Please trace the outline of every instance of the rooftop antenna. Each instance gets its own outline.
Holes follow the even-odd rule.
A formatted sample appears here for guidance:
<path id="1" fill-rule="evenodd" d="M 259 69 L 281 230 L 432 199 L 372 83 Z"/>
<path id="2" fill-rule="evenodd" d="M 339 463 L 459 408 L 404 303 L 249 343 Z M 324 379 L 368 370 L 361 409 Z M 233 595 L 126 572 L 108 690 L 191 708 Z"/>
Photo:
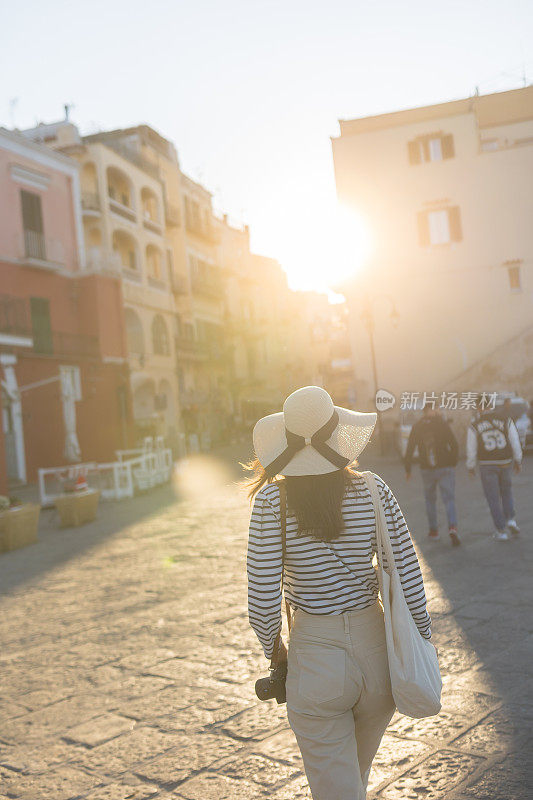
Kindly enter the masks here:
<path id="1" fill-rule="evenodd" d="M 9 99 L 9 107 L 10 123 L 12 128 L 15 129 L 15 111 L 17 104 L 18 106 L 19 98 L 17 97 Z"/>
<path id="2" fill-rule="evenodd" d="M 76 106 L 72 103 L 67 103 L 65 104 L 64 105 L 65 117 L 65 121 L 67 122 L 69 121 L 70 111 Z"/>

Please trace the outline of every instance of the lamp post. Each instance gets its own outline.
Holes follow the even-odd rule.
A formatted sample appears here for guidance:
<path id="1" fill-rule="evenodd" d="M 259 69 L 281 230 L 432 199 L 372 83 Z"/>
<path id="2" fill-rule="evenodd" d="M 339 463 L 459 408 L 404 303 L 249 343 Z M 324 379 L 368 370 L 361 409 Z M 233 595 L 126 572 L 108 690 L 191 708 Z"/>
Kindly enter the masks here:
<path id="1" fill-rule="evenodd" d="M 391 312 L 390 317 L 393 327 L 396 328 L 399 321 L 399 314 L 395 306 L 393 299 L 388 295 L 376 295 L 370 298 L 367 298 L 361 314 L 361 318 L 367 329 L 369 337 L 374 385 L 374 394 L 377 394 L 379 387 L 376 361 L 374 335 L 375 325 L 373 310 L 375 302 L 379 299 L 383 298 L 387 300 L 391 303 Z M 380 447 L 380 454 L 384 456 L 385 450 L 385 446 L 382 421 L 380 412 L 377 410 L 377 415 L 378 435 Z"/>

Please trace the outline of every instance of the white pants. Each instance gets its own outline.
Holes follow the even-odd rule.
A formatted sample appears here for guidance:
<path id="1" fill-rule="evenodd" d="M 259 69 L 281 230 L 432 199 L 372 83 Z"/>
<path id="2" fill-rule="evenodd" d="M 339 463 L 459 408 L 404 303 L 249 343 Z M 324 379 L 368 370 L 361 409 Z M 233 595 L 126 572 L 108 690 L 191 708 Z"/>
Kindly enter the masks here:
<path id="1" fill-rule="evenodd" d="M 370 767 L 384 732 L 395 710 L 390 683 L 382 608 L 376 603 L 370 607 L 337 615 L 312 615 L 296 609 L 289 645 L 287 687 L 287 709 L 289 723 L 297 738 L 313 800 L 365 800 Z"/>

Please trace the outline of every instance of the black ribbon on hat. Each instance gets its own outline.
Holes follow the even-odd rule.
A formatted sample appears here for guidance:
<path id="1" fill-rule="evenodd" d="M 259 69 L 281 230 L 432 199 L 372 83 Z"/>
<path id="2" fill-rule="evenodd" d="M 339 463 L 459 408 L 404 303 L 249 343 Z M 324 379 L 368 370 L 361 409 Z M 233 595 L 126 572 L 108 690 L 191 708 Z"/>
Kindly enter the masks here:
<path id="1" fill-rule="evenodd" d="M 340 469 L 346 466 L 350 463 L 350 459 L 344 457 L 325 443 L 330 438 L 337 426 L 339 421 L 338 413 L 335 409 L 330 419 L 318 430 L 313 435 L 309 441 L 304 437 L 294 433 L 285 428 L 285 432 L 287 443 L 286 449 L 273 461 L 264 469 L 268 478 L 270 478 L 280 473 L 282 469 L 286 466 L 295 455 L 309 443 L 313 446 L 315 450 L 334 465 Z"/>

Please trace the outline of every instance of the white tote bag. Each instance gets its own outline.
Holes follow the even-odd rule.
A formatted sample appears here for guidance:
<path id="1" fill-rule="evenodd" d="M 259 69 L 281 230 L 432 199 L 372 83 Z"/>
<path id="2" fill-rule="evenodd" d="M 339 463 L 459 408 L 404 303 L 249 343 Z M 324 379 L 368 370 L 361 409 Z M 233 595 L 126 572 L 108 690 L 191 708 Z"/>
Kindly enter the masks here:
<path id="1" fill-rule="evenodd" d="M 376 526 L 377 554 L 379 569 L 379 583 L 384 615 L 388 658 L 392 691 L 395 703 L 399 712 L 413 718 L 423 718 L 437 714 L 441 708 L 440 700 L 442 683 L 436 650 L 432 644 L 421 636 L 415 623 L 405 599 L 390 540 L 385 513 L 374 474 L 370 472 L 362 472 L 370 492 L 375 510 Z M 386 557 L 387 569 L 383 568 L 383 553 Z"/>

